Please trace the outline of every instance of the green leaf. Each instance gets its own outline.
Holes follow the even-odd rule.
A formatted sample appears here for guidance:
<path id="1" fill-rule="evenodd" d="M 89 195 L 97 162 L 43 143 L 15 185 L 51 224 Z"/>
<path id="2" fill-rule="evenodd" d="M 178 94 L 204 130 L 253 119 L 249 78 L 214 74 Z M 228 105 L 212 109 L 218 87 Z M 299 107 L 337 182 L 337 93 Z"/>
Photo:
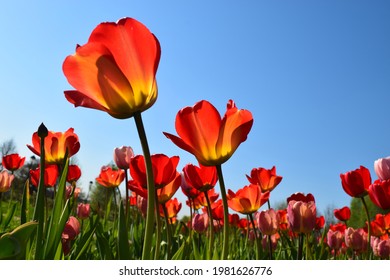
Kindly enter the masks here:
<path id="1" fill-rule="evenodd" d="M 27 247 L 28 242 L 32 235 L 35 231 L 39 223 L 33 222 L 28 222 L 14 229 L 12 232 L 2 235 L 0 239 L 0 259 L 25 259 L 26 245 Z"/>
<path id="2" fill-rule="evenodd" d="M 44 245 L 44 250 L 43 259 L 53 259 L 56 253 L 58 247 L 60 243 L 61 237 L 64 227 L 66 223 L 69 218 L 70 212 L 69 200 L 65 201 L 66 179 L 68 171 L 69 158 L 67 158 L 64 165 L 58 185 L 58 189 L 56 195 L 51 215 L 47 233 L 46 237 L 46 241 Z"/>
<path id="3" fill-rule="evenodd" d="M 3 221 L 3 229 L 6 229 L 11 221 L 16 211 L 17 202 L 11 202 L 6 215 L 4 220 Z"/>
<path id="4" fill-rule="evenodd" d="M 27 222 L 28 218 L 28 214 L 30 206 L 30 202 L 29 185 L 29 180 L 26 180 L 25 186 L 23 192 L 21 207 L 21 224 L 23 224 Z"/>

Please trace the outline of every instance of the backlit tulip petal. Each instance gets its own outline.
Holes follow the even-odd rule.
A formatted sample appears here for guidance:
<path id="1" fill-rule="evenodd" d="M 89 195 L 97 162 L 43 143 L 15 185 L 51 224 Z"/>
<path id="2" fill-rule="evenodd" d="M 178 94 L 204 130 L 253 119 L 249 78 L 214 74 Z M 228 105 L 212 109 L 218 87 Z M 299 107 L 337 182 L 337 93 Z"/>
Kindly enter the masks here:
<path id="1" fill-rule="evenodd" d="M 252 114 L 246 110 L 238 110 L 232 100 L 229 100 L 226 113 L 222 119 L 214 106 L 207 101 L 203 100 L 198 102 L 192 107 L 186 107 L 179 111 L 176 117 L 175 126 L 178 136 L 173 135 L 165 132 L 163 134 L 179 147 L 187 151 L 195 156 L 200 164 L 208 166 L 221 164 L 229 159 L 241 143 L 245 141 L 253 123 Z"/>
<path id="2" fill-rule="evenodd" d="M 23 165 L 25 161 L 25 157 L 20 157 L 20 155 L 15 153 L 16 154 L 11 154 L 3 156 L 2 161 L 2 163 L 3 167 L 12 172 L 21 168 Z"/>
<path id="3" fill-rule="evenodd" d="M 255 212 L 269 199 L 270 193 L 268 192 L 263 193 L 258 185 L 251 184 L 238 190 L 235 194 L 232 190 L 228 190 L 228 196 L 227 194 L 228 202 L 228 206 L 233 210 L 238 212 L 242 214 L 250 214 Z"/>
<path id="4" fill-rule="evenodd" d="M 159 43 L 155 36 L 141 23 L 131 18 L 124 18 L 116 22 L 105 22 L 100 24 L 93 30 L 87 43 L 76 48 L 76 53 L 67 57 L 63 64 L 63 71 L 68 81 L 76 90 L 65 91 L 65 95 L 68 101 L 75 105 L 104 111 L 116 118 L 123 119 L 132 117 L 135 112 L 141 112 L 152 106 L 157 98 L 157 83 L 155 78 L 160 58 L 161 51 Z"/>
<path id="5" fill-rule="evenodd" d="M 371 182 L 371 177 L 370 172 L 366 167 L 362 166 L 359 167 L 361 168 L 353 170 L 340 175 L 342 186 L 345 192 L 352 197 L 362 197 L 366 195 L 367 195 L 368 187 L 370 186 Z"/>
<path id="6" fill-rule="evenodd" d="M 371 201 L 379 207 L 383 209 L 390 209 L 390 179 L 388 180 L 376 180 L 373 184 L 369 186 L 369 190 L 368 191 Z"/>

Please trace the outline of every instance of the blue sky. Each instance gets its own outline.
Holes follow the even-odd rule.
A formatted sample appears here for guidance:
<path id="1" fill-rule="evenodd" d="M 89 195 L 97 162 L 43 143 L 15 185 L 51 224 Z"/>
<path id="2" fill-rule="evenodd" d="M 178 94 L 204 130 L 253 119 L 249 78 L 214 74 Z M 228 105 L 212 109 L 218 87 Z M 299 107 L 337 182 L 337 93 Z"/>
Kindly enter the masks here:
<path id="1" fill-rule="evenodd" d="M 137 154 L 142 153 L 134 121 L 114 119 L 100 111 L 74 107 L 64 99 L 63 91 L 71 88 L 62 72 L 62 63 L 66 56 L 74 52 L 76 44 L 84 44 L 95 26 L 104 21 L 115 21 L 123 17 L 132 17 L 144 23 L 160 39 L 162 54 L 157 76 L 160 95 L 155 105 L 142 115 L 152 152 L 180 156 L 179 170 L 187 163 L 196 163 L 193 156 L 180 149 L 162 135 L 163 131 L 174 133 L 174 118 L 180 109 L 203 99 L 211 101 L 223 115 L 228 100 L 233 99 L 238 107 L 250 110 L 254 117 L 254 125 L 247 139 L 223 167 L 227 188 L 235 190 L 248 184 L 245 174 L 255 167 L 270 168 L 275 165 L 278 174 L 284 177 L 282 183 L 271 193 L 271 204 L 283 201 L 294 192 L 313 193 L 320 211 L 328 206 L 341 207 L 349 204 L 350 198 L 342 189 L 339 175 L 363 165 L 370 169 L 374 180 L 373 162 L 378 158 L 390 155 L 390 135 L 388 111 L 390 99 L 390 1 L 332 1 L 202 1 L 59 1 L 16 1 L 2 3 L 0 11 L 0 29 L 2 40 L 0 47 L 0 87 L 2 124 L 0 142 L 14 138 L 20 154 L 27 157 L 33 155 L 25 146 L 31 143 L 32 134 L 42 122 L 52 131 L 64 131 L 73 126 L 82 144 L 77 159 L 83 172 L 80 184 L 85 187 L 98 175 L 101 167 L 112 160 L 113 149 L 122 145 L 131 145 Z"/>

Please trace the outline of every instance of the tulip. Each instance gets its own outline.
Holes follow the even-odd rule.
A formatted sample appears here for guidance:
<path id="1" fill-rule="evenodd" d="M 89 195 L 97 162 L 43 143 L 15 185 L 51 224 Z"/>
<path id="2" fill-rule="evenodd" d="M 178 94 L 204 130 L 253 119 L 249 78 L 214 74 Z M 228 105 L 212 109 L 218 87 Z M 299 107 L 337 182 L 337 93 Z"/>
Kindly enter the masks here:
<path id="1" fill-rule="evenodd" d="M 260 231 L 265 235 L 271 235 L 275 234 L 278 230 L 279 229 L 280 217 L 278 213 L 278 212 L 271 208 L 271 209 L 259 212 L 258 219 L 257 221 L 259 226 Z"/>
<path id="2" fill-rule="evenodd" d="M 206 231 L 209 221 L 207 213 L 205 213 L 199 214 L 197 213 L 193 216 L 192 221 L 192 229 L 198 233 L 202 233 Z"/>
<path id="3" fill-rule="evenodd" d="M 173 135 L 165 132 L 163 134 L 179 147 L 194 155 L 200 164 L 208 166 L 211 165 L 220 165 L 230 158 L 241 143 L 245 141 L 253 123 L 252 114 L 246 110 L 239 110 L 235 105 L 234 101 L 230 100 L 227 105 L 227 111 L 222 119 L 216 108 L 208 101 L 202 100 L 191 107 L 187 107 L 179 111 L 176 117 L 175 126 L 179 137 Z"/>
<path id="4" fill-rule="evenodd" d="M 374 170 L 377 176 L 380 180 L 389 180 L 390 178 L 390 155 L 389 157 L 377 159 L 374 163 Z"/>
<path id="5" fill-rule="evenodd" d="M 156 37 L 141 23 L 131 18 L 122 18 L 117 23 L 109 22 L 101 23 L 93 30 L 86 44 L 76 48 L 76 53 L 67 57 L 63 64 L 63 71 L 68 81 L 76 90 L 65 91 L 65 98 L 74 105 L 104 111 L 115 118 L 122 119 L 130 118 L 136 113 L 143 112 L 152 106 L 157 98 L 157 88 L 156 75 L 161 53 L 160 45 Z"/>
<path id="6" fill-rule="evenodd" d="M 206 192 L 215 186 L 217 182 L 218 178 L 217 173 L 215 166 L 207 166 L 199 165 L 199 167 L 192 164 L 187 164 L 183 169 L 183 173 L 187 184 L 196 189 L 202 192 Z"/>
<path id="7" fill-rule="evenodd" d="M 77 217 L 83 220 L 88 218 L 90 214 L 90 204 L 88 203 L 79 203 L 77 207 Z"/>
<path id="8" fill-rule="evenodd" d="M 390 254 L 390 239 L 386 239 L 382 240 L 380 238 L 376 237 L 372 237 L 371 240 L 371 246 L 373 250 L 374 255 L 379 257 L 383 259 L 385 259 L 389 258 Z"/>
<path id="9" fill-rule="evenodd" d="M 251 184 L 238 190 L 235 194 L 232 190 L 228 190 L 228 204 L 231 209 L 238 212 L 242 214 L 251 214 L 255 212 L 265 203 L 266 203 L 269 198 L 270 193 L 268 192 L 263 193 L 258 185 Z"/>
<path id="10" fill-rule="evenodd" d="M 65 225 L 64 229 L 62 233 L 62 240 L 61 238 L 62 244 L 62 248 L 65 256 L 69 254 L 70 253 L 71 245 L 71 241 L 73 241 L 77 236 L 80 232 L 80 224 L 76 217 L 70 216 L 68 220 Z"/>
<path id="11" fill-rule="evenodd" d="M 288 203 L 292 200 L 306 202 L 306 203 L 311 202 L 309 201 L 315 202 L 315 200 L 314 196 L 310 193 L 309 193 L 306 195 L 302 193 L 298 192 L 291 195 L 287 198 L 287 203 Z"/>
<path id="12" fill-rule="evenodd" d="M 7 170 L 4 170 L 0 172 L 0 194 L 9 191 L 11 188 L 12 182 L 14 179 L 14 175 L 9 173 Z"/>
<path id="13" fill-rule="evenodd" d="M 157 189 L 157 198 L 159 203 L 162 204 L 163 204 L 169 201 L 173 196 L 181 185 L 181 177 L 179 173 L 177 171 L 177 174 L 175 178 L 170 182 L 165 185 L 164 187 Z"/>
<path id="14" fill-rule="evenodd" d="M 50 164 L 45 166 L 44 175 L 44 186 L 47 188 L 53 188 L 56 186 L 59 173 L 58 166 L 54 164 Z M 39 167 L 34 170 L 30 170 L 30 180 L 32 185 L 38 188 L 40 173 L 41 172 L 40 167 Z"/>
<path id="15" fill-rule="evenodd" d="M 362 166 L 359 167 L 361 168 L 350 171 L 340 175 L 342 186 L 345 192 L 352 197 L 363 197 L 368 194 L 368 189 L 371 184 L 371 177 L 370 172 L 366 167 Z"/>
<path id="16" fill-rule="evenodd" d="M 67 182 L 71 184 L 76 182 L 80 179 L 81 175 L 81 170 L 79 166 L 77 165 L 69 165 L 68 170 L 67 178 Z"/>
<path id="17" fill-rule="evenodd" d="M 346 206 L 339 209 L 334 209 L 334 215 L 338 220 L 343 221 L 345 222 L 349 220 L 351 215 L 351 211 L 349 207 Z"/>
<path id="18" fill-rule="evenodd" d="M 175 198 L 167 201 L 163 204 L 160 204 L 160 215 L 161 217 L 165 217 L 170 220 L 177 216 L 177 215 L 181 209 L 182 205 L 183 204 L 179 202 L 177 198 Z M 164 209 L 165 207 L 165 211 Z"/>
<path id="19" fill-rule="evenodd" d="M 79 151 L 80 147 L 78 136 L 74 132 L 74 128 L 69 128 L 65 133 L 48 131 L 48 135 L 46 136 L 44 145 L 45 155 L 45 162 L 49 164 L 62 164 L 64 160 L 67 151 L 69 157 L 73 156 Z M 26 145 L 36 155 L 40 156 L 40 139 L 37 131 L 32 135 L 32 145 Z"/>
<path id="20" fill-rule="evenodd" d="M 312 201 L 307 202 L 291 200 L 288 204 L 287 209 L 287 215 L 290 227 L 293 232 L 298 233 L 302 233 L 306 234 L 311 232 L 315 228 L 316 224 L 316 204 Z"/>
<path id="21" fill-rule="evenodd" d="M 338 231 L 339 230 L 334 231 L 331 229 L 329 229 L 327 233 L 327 243 L 330 248 L 336 251 L 335 252 L 335 253 L 341 248 L 344 241 L 344 232 Z"/>
<path id="22" fill-rule="evenodd" d="M 379 207 L 383 209 L 390 209 L 390 179 L 386 180 L 375 180 L 373 184 L 370 185 L 368 190 L 369 196 L 372 202 Z"/>
<path id="23" fill-rule="evenodd" d="M 108 166 L 103 166 L 101 169 L 99 176 L 95 180 L 101 185 L 108 188 L 115 188 L 117 187 L 123 182 L 125 175 L 123 170 L 115 170 Z"/>
<path id="24" fill-rule="evenodd" d="M 15 153 L 13 154 L 11 154 L 3 156 L 2 160 L 2 164 L 4 168 L 12 172 L 13 172 L 21 168 L 23 165 L 25 161 L 25 157 L 20 157 L 20 155 Z"/>
<path id="25" fill-rule="evenodd" d="M 169 157 L 163 154 L 155 154 L 151 156 L 153 172 L 154 183 L 157 189 L 163 187 L 172 181 L 177 177 L 178 173 L 176 169 L 179 161 L 179 157 L 177 156 Z M 137 155 L 131 160 L 130 165 L 130 174 L 133 179 L 138 182 L 139 185 L 146 188 L 147 184 L 147 179 L 145 165 L 144 157 L 141 155 Z"/>
<path id="26" fill-rule="evenodd" d="M 128 146 L 120 146 L 122 147 L 115 148 L 114 151 L 114 161 L 118 168 L 126 170 L 129 169 L 130 163 L 132 158 L 135 156 L 132 148 Z"/>
<path id="27" fill-rule="evenodd" d="M 263 193 L 267 191 L 271 192 L 282 180 L 282 176 L 280 176 L 276 175 L 276 168 L 274 165 L 271 169 L 259 168 L 254 168 L 251 170 L 251 174 L 250 176 L 246 175 L 247 178 L 250 183 L 259 185 Z"/>
<path id="28" fill-rule="evenodd" d="M 367 250 L 368 236 L 367 234 L 362 228 L 356 229 L 350 227 L 345 230 L 345 243 L 347 247 L 352 249 L 356 253 L 360 253 Z"/>
<path id="29" fill-rule="evenodd" d="M 184 195 L 190 199 L 194 199 L 201 194 L 201 192 L 187 183 L 185 179 L 184 173 L 181 173 L 181 189 Z"/>

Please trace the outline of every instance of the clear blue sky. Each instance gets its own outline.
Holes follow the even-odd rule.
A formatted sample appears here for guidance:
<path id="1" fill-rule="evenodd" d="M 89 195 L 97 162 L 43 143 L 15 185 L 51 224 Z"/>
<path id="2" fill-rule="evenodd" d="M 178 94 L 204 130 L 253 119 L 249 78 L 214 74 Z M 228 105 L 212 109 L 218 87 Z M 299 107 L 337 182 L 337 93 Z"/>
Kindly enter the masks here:
<path id="1" fill-rule="evenodd" d="M 187 163 L 196 163 L 193 156 L 179 149 L 163 135 L 163 130 L 175 134 L 174 121 L 177 111 L 202 99 L 210 100 L 223 115 L 228 99 L 233 99 L 238 107 L 250 110 L 254 117 L 254 125 L 247 139 L 223 167 L 227 188 L 236 190 L 249 183 L 245 176 L 253 167 L 277 168 L 277 173 L 285 178 L 271 194 L 271 203 L 283 201 L 294 192 L 313 193 L 320 211 L 329 205 L 340 207 L 349 204 L 351 198 L 342 190 L 339 174 L 363 165 L 370 169 L 374 180 L 373 164 L 376 159 L 390 155 L 389 105 L 390 101 L 390 1 L 331 0 L 323 1 L 221 1 L 144 1 L 23 1 L 15 0 L 2 3 L 0 11 L 0 67 L 1 125 L 0 142 L 14 138 L 20 154 L 27 157 L 33 155 L 25 146 L 31 143 L 32 134 L 42 122 L 52 131 L 64 131 L 73 126 L 80 139 L 81 147 L 77 159 L 83 172 L 81 183 L 85 188 L 98 175 L 100 167 L 112 161 L 113 148 L 123 145 L 131 145 L 137 154 L 142 153 L 133 119 L 117 120 L 100 111 L 74 107 L 64 99 L 63 91 L 71 89 L 62 72 L 62 63 L 66 56 L 74 52 L 76 44 L 84 44 L 95 26 L 104 21 L 115 21 L 122 17 L 132 17 L 144 23 L 159 39 L 162 49 L 162 56 L 157 76 L 160 95 L 155 105 L 143 114 L 151 152 L 180 156 L 179 170 Z"/>

